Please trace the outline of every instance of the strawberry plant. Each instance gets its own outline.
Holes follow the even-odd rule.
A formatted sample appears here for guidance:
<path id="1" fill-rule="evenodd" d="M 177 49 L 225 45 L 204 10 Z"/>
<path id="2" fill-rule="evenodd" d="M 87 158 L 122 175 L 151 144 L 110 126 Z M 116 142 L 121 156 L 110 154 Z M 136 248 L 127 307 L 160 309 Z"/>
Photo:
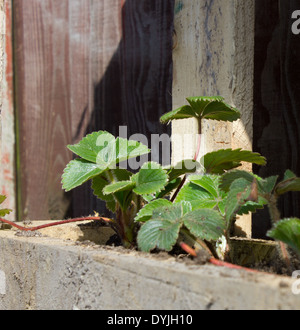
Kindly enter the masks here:
<path id="1" fill-rule="evenodd" d="M 202 157 L 199 163 L 196 162 L 200 151 L 202 119 L 207 119 L 232 122 L 240 118 L 239 111 L 225 103 L 223 97 L 193 97 L 186 100 L 190 103 L 164 115 L 161 119 L 161 123 L 167 123 L 173 120 L 195 118 L 198 123 L 199 140 L 193 161 L 197 164 L 195 173 L 189 175 L 183 171 L 178 179 L 178 187 L 170 198 L 170 200 L 158 199 L 149 202 L 137 215 L 135 220 L 143 223 L 137 237 L 138 245 L 143 251 L 150 251 L 156 248 L 171 251 L 176 243 L 186 242 L 201 249 L 206 249 L 211 255 L 221 257 L 216 245 L 210 243 L 215 243 L 224 237 L 228 241 L 236 215 L 247 213 L 263 206 L 264 200 L 252 200 L 251 191 L 255 183 L 253 176 L 250 186 L 248 181 L 243 180 L 232 182 L 226 191 L 221 185 L 223 174 L 240 166 L 242 161 L 262 165 L 266 164 L 265 158 L 258 154 L 253 152 L 239 149 L 235 150 L 229 149 L 208 153 Z M 180 163 L 168 169 L 168 175 L 172 177 L 176 167 L 182 165 Z"/>
<path id="2" fill-rule="evenodd" d="M 146 162 L 136 174 L 120 167 L 121 162 L 149 153 L 150 151 L 146 146 L 138 142 L 115 137 L 108 132 L 100 131 L 88 135 L 77 144 L 67 147 L 79 157 L 68 164 L 62 177 L 63 188 L 68 192 L 89 180 L 92 180 L 92 188 L 95 195 L 106 203 L 108 209 L 115 213 L 114 219 L 110 219 L 110 223 L 121 239 L 124 246 L 132 246 L 136 244 L 136 235 L 139 248 L 145 251 L 152 251 L 155 247 L 170 251 L 182 234 L 186 239 L 198 240 L 199 244 L 205 245 L 203 241 L 215 241 L 224 234 L 225 228 L 224 214 L 225 194 L 218 189 L 219 175 L 225 171 L 240 166 L 242 161 L 265 165 L 265 159 L 258 154 L 248 151 L 227 149 L 206 155 L 197 163 L 200 147 L 200 138 L 194 159 L 184 160 L 174 166 L 163 167 L 159 164 L 154 162 Z M 195 97 L 187 99 L 190 105 L 186 105 L 163 116 L 160 121 L 165 122 L 186 118 L 197 118 L 199 129 L 199 137 L 201 132 L 201 123 L 203 119 L 230 121 L 237 120 L 240 116 L 239 111 L 227 105 L 222 97 Z M 193 176 L 185 186 L 187 176 L 201 171 L 201 163 L 205 169 L 205 174 Z"/>

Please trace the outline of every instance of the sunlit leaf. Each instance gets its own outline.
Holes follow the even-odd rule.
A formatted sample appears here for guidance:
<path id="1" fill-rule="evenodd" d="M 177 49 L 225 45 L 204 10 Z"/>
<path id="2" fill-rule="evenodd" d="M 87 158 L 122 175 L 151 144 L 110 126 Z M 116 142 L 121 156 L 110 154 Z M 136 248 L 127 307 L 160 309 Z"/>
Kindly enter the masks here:
<path id="1" fill-rule="evenodd" d="M 162 167 L 158 164 L 153 162 L 149 162 L 144 164 L 141 168 L 139 172 L 132 177 L 132 181 L 135 182 L 136 186 L 133 190 L 136 194 L 143 195 L 147 195 L 154 194 L 163 190 L 168 182 L 168 177 L 166 171 L 162 169 Z"/>
<path id="2" fill-rule="evenodd" d="M 196 118 L 200 120 L 205 118 L 206 119 L 218 120 L 227 121 L 234 121 L 240 118 L 240 112 L 236 109 L 230 106 L 224 102 L 224 98 L 219 96 L 207 97 L 201 96 L 203 97 L 192 97 L 186 98 L 190 105 L 186 105 L 181 107 L 166 114 L 161 117 L 161 123 L 167 123 L 173 120 L 192 118 Z"/>
<path id="3" fill-rule="evenodd" d="M 67 192 L 81 185 L 85 182 L 102 173 L 103 171 L 98 165 L 83 159 L 75 159 L 69 163 L 66 167 L 62 176 L 62 181 L 63 187 Z"/>
<path id="4" fill-rule="evenodd" d="M 77 155 L 84 159 L 93 163 L 97 163 L 98 167 L 104 170 L 109 169 L 115 169 L 117 164 L 123 161 L 143 155 L 149 153 L 150 151 L 146 146 L 138 142 L 133 140 L 129 140 L 122 138 L 116 138 L 111 134 L 105 131 L 99 131 L 88 135 L 81 140 L 78 144 L 74 145 L 69 145 L 68 148 Z"/>
<path id="5" fill-rule="evenodd" d="M 203 156 L 201 163 L 204 164 L 204 167 L 207 173 L 214 174 L 222 174 L 226 171 L 236 168 L 242 165 L 241 162 L 247 162 L 256 164 L 262 166 L 266 164 L 266 159 L 262 156 L 260 154 L 245 150 L 239 149 L 234 150 L 230 149 L 221 149 L 221 150 L 214 152 L 209 153 Z"/>

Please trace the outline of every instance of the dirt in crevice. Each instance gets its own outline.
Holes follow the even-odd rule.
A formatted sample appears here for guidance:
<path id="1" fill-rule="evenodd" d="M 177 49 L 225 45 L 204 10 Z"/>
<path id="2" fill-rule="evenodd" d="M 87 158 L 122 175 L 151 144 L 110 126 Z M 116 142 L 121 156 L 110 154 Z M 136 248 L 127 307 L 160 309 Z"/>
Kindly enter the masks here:
<path id="1" fill-rule="evenodd" d="M 273 258 L 269 261 L 267 262 L 263 262 L 255 265 L 249 266 L 252 268 L 269 273 L 277 274 L 278 275 L 291 276 L 294 271 L 299 270 L 300 270 L 300 258 L 293 250 L 289 249 L 288 248 L 289 260 L 289 264 L 288 266 L 284 259 L 279 257 L 279 256 Z"/>

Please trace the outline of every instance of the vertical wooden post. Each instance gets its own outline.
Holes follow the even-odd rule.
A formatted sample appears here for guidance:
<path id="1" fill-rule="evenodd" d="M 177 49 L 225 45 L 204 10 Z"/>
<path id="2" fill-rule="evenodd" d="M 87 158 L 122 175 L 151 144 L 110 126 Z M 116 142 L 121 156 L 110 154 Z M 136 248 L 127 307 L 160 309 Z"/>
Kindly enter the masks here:
<path id="1" fill-rule="evenodd" d="M 7 196 L 7 200 L 3 204 L 4 208 L 9 208 L 13 210 L 13 212 L 5 218 L 12 220 L 16 220 L 15 190 L 15 141 L 14 118 L 13 95 L 13 73 L 12 42 L 11 17 L 11 0 L 1 0 L 0 3 L 0 83 L 0 127 L 2 122 L 2 129 L 0 128 L 0 193 Z"/>
<path id="2" fill-rule="evenodd" d="M 175 17 L 176 47 L 173 53 L 173 108 L 179 107 L 185 103 L 185 98 L 191 96 L 209 96 L 220 95 L 224 97 L 228 103 L 240 109 L 243 117 L 238 122 L 230 123 L 214 122 L 210 121 L 204 122 L 202 129 L 203 137 L 200 155 L 223 148 L 241 148 L 252 151 L 253 95 L 254 48 L 254 0 L 176 0 L 175 7 Z M 173 161 L 175 162 L 185 157 L 193 157 L 196 141 L 187 139 L 182 148 L 173 147 Z M 197 133 L 197 124 L 192 120 L 183 120 L 173 124 L 172 133 L 178 135 Z M 240 227 L 246 236 L 251 236 L 251 218 L 247 217 L 239 220 L 238 227 Z M 252 170 L 247 164 L 246 169 Z"/>

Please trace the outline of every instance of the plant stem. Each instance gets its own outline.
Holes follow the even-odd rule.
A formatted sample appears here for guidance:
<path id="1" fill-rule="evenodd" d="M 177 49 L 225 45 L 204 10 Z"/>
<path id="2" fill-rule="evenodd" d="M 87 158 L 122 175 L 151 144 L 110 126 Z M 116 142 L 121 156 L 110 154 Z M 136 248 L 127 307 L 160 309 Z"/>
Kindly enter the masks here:
<path id="1" fill-rule="evenodd" d="M 268 206 L 271 219 L 273 223 L 274 223 L 278 222 L 281 218 L 281 215 L 277 205 L 278 199 L 279 196 L 276 194 L 272 194 L 269 199 L 269 201 Z M 283 258 L 288 269 L 289 270 L 291 270 L 291 264 L 288 252 L 284 243 L 282 242 L 279 243 L 280 247 L 280 250 Z"/>
<path id="2" fill-rule="evenodd" d="M 274 223 L 278 222 L 281 218 L 281 215 L 277 205 L 278 197 L 276 194 L 272 194 L 269 199 L 269 201 L 268 206 L 271 219 L 273 223 Z"/>
<path id="3" fill-rule="evenodd" d="M 219 260 L 213 257 L 209 259 L 209 263 L 210 263 L 216 266 L 228 268 L 232 269 L 243 270 L 248 272 L 257 273 L 263 273 L 257 270 L 243 267 Z M 181 248 L 193 257 L 197 258 L 197 254 L 196 250 L 195 250 L 186 244 L 185 243 L 181 243 Z"/>
<path id="4" fill-rule="evenodd" d="M 198 134 L 197 132 L 198 138 L 197 145 L 195 155 L 194 157 L 194 161 L 197 161 L 198 158 L 200 153 L 201 143 L 202 126 L 202 122 L 200 118 L 197 120 L 198 128 Z"/>
<path id="5" fill-rule="evenodd" d="M 196 161 L 197 161 L 198 158 L 200 153 L 201 143 L 202 124 L 202 122 L 200 118 L 197 119 L 198 127 L 198 140 L 195 154 L 193 160 Z M 187 174 L 186 176 L 185 174 L 180 184 L 173 195 L 171 199 L 171 202 L 174 202 L 178 194 L 185 183 L 187 178 Z"/>
<path id="6" fill-rule="evenodd" d="M 185 183 L 186 182 L 187 176 L 185 175 L 182 180 L 180 184 L 177 188 L 175 192 L 170 200 L 173 203 L 175 200 L 178 194 Z"/>
<path id="7" fill-rule="evenodd" d="M 183 237 L 187 244 L 183 243 L 185 242 L 180 242 L 184 250 L 185 245 L 186 246 L 192 245 L 195 246 L 195 253 L 196 253 L 200 250 L 204 250 L 209 253 L 210 256 L 214 258 L 215 254 L 204 241 L 197 238 L 190 234 L 190 233 L 186 228 L 182 228 L 180 231 L 180 233 Z"/>
<path id="8" fill-rule="evenodd" d="M 210 263 L 215 265 L 218 266 L 229 268 L 231 269 L 244 270 L 248 272 L 257 273 L 261 273 L 263 272 L 253 269 L 247 268 L 240 266 L 236 265 L 226 262 L 213 258 L 212 257 L 209 261 Z"/>

